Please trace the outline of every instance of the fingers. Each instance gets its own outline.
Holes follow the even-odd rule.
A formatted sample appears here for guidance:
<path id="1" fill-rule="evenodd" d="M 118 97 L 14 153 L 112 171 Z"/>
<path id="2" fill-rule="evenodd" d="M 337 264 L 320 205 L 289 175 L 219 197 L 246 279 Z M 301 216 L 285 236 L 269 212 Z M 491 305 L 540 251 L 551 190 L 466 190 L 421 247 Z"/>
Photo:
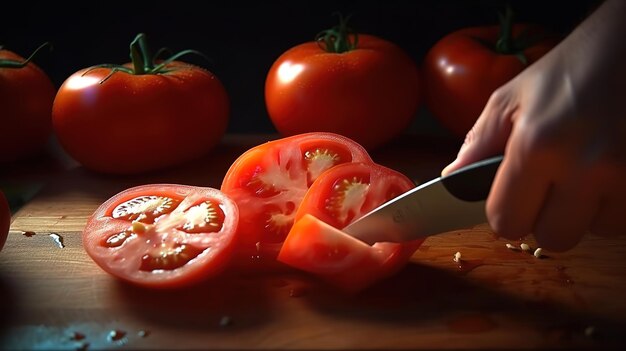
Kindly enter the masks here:
<path id="1" fill-rule="evenodd" d="M 514 113 L 510 99 L 512 97 L 502 88 L 492 94 L 482 113 L 477 120 L 473 127 L 467 135 L 456 159 L 442 170 L 442 175 L 444 176 L 462 167 L 474 162 L 502 153 L 511 132 L 512 126 L 512 114 Z"/>
<path id="2" fill-rule="evenodd" d="M 603 236 L 626 235 L 626 186 L 620 176 L 626 174 L 626 170 L 622 170 L 620 174 L 619 172 L 613 178 L 613 182 L 605 181 L 606 188 L 605 197 L 601 199 L 598 212 L 594 218 L 590 228 L 591 233 Z"/>
<path id="3" fill-rule="evenodd" d="M 599 204 L 599 193 L 583 179 L 577 177 L 554 185 L 549 190 L 534 227 L 533 233 L 539 245 L 548 250 L 556 252 L 563 252 L 571 249 L 578 244 L 590 226 L 598 210 Z"/>
<path id="4" fill-rule="evenodd" d="M 496 175 L 486 206 L 486 214 L 491 227 L 498 235 L 511 240 L 517 240 L 531 233 L 538 215 L 548 194 L 551 182 L 551 177 L 542 166 L 544 162 L 537 159 L 532 161 L 521 157 L 505 157 Z M 520 154 L 510 150 L 507 154 L 518 155 Z M 516 139 L 512 138 L 513 144 Z"/>

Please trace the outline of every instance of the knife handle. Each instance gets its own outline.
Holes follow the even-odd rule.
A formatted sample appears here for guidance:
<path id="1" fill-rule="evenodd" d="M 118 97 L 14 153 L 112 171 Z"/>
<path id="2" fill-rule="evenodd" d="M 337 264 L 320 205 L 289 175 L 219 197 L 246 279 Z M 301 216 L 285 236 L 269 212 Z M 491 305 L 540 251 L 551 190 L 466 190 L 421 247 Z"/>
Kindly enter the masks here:
<path id="1" fill-rule="evenodd" d="M 489 158 L 469 165 L 455 171 L 446 176 L 441 178 L 441 181 L 450 194 L 462 200 L 472 202 L 485 200 L 489 194 L 493 180 L 503 158 L 501 154 L 500 156 Z"/>

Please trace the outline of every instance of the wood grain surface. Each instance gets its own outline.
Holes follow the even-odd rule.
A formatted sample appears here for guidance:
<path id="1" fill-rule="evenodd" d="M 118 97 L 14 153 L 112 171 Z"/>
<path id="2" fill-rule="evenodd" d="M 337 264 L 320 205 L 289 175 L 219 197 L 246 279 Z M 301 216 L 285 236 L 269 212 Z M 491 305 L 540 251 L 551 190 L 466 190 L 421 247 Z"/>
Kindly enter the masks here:
<path id="1" fill-rule="evenodd" d="M 275 274 L 230 273 L 189 289 L 165 291 L 146 290 L 121 283 L 98 268 L 83 250 L 80 235 L 89 215 L 107 198 L 133 185 L 163 182 L 218 187 L 229 165 L 242 151 L 274 136 L 228 136 L 216 150 L 198 161 L 156 173 L 138 176 L 103 176 L 72 165 L 67 159 L 43 160 L 35 167 L 23 164 L 1 170 L 0 184 L 19 186 L 40 183 L 41 189 L 14 214 L 9 237 L 0 255 L 0 349 L 65 349 L 69 350 L 130 349 L 474 349 L 619 348 L 626 344 L 626 237 L 606 238 L 587 235 L 578 247 L 566 253 L 545 253 L 540 259 L 519 248 L 521 243 L 537 248 L 532 238 L 512 242 L 496 238 L 486 224 L 428 238 L 403 272 L 355 296 L 347 296 L 311 276 L 294 271 Z M 374 159 L 419 181 L 430 180 L 454 155 L 458 146 L 448 140 L 406 137 L 372 154 Z M 453 262 L 454 253 L 461 252 L 461 263 Z M 508 242 L 517 249 L 506 248 Z"/>

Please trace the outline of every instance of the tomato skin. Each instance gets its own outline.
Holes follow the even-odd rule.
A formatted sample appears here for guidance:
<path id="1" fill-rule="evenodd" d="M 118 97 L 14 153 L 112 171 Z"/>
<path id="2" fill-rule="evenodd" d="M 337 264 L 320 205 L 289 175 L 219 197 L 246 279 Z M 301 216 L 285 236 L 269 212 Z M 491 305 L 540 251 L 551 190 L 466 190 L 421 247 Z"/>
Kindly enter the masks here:
<path id="1" fill-rule="evenodd" d="M 296 221 L 288 235 L 278 255 L 278 260 L 290 266 L 315 274 L 348 293 L 356 293 L 394 274 L 404 267 L 424 240 L 417 240 L 405 243 L 376 243 L 371 246 L 339 230 L 384 202 L 414 187 L 414 183 L 400 173 L 377 164 L 350 163 L 338 165 L 326 171 L 313 183 L 302 202 L 296 215 Z M 333 198 L 344 179 L 352 180 L 362 188 L 351 188 L 356 191 L 350 199 L 346 198 L 344 204 L 349 204 L 349 210 L 344 213 L 335 210 Z M 367 187 L 360 185 L 367 183 Z M 350 214 L 343 218 L 345 213 Z"/>
<path id="2" fill-rule="evenodd" d="M 391 140 L 407 128 L 415 115 L 420 103 L 421 91 L 418 67 L 402 49 L 389 41 L 371 35 L 359 34 L 357 48 L 343 53 L 329 53 L 320 48 L 317 42 L 309 42 L 298 45 L 284 52 L 272 65 L 267 76 L 265 86 L 265 100 L 268 113 L 276 129 L 284 136 L 316 131 L 325 131 L 340 134 L 354 140 L 369 150 L 373 149 Z"/>
<path id="3" fill-rule="evenodd" d="M 10 229 L 11 215 L 10 206 L 9 208 L 8 202 L 3 192 L 0 189 L 0 250 L 2 250 L 8 236 L 8 233 Z"/>
<path id="4" fill-rule="evenodd" d="M 167 66 L 172 71 L 156 74 L 134 75 L 118 71 L 101 83 L 111 72 L 110 68 L 83 69 L 70 76 L 60 87 L 55 99 L 52 113 L 54 129 L 63 148 L 86 168 L 103 173 L 126 174 L 146 172 L 179 164 L 196 158 L 208 152 L 218 143 L 225 132 L 229 117 L 229 99 L 224 87 L 215 75 L 199 67 L 175 61 Z"/>
<path id="5" fill-rule="evenodd" d="M 51 111 L 54 98 L 56 92 L 56 88 L 46 73 L 34 63 L 30 62 L 22 68 L 7 68 L 0 67 L 0 105 L 2 109 L 0 117 L 1 122 L 0 135 L 0 163 L 16 161 L 32 155 L 42 150 L 52 133 Z M 0 49 L 0 59 L 22 62 L 24 58 L 11 51 Z"/>
<path id="6" fill-rule="evenodd" d="M 275 260 L 281 245 L 291 226 L 297 209 L 309 187 L 322 171 L 335 164 L 350 162 L 373 162 L 365 149 L 351 139 L 332 133 L 313 132 L 278 139 L 261 144 L 246 151 L 235 160 L 225 175 L 220 189 L 237 203 L 240 213 L 238 240 L 238 252 L 241 257 L 238 261 L 242 262 L 250 268 L 261 270 L 271 270 L 283 268 L 275 265 Z M 321 169 L 318 164 L 307 163 L 307 151 L 329 150 L 329 154 L 338 156 L 330 163 L 323 163 Z M 328 154 L 321 153 L 322 159 Z"/>
<path id="7" fill-rule="evenodd" d="M 127 189 L 113 196 L 101 205 L 90 217 L 82 234 L 83 246 L 91 258 L 105 271 L 117 278 L 135 285 L 151 288 L 178 288 L 188 286 L 218 275 L 228 266 L 234 249 L 235 235 L 239 219 L 239 212 L 234 202 L 217 189 L 175 184 L 146 184 Z M 116 215 L 116 209 L 132 200 L 145 196 L 164 197 L 177 200 L 166 212 L 156 219 L 150 217 L 146 220 L 125 218 Z M 143 269 L 145 258 L 152 251 L 159 249 L 161 244 L 175 246 L 185 245 L 195 249 L 190 253 L 195 257 L 176 268 L 154 269 Z M 181 229 L 183 224 L 189 221 L 189 212 L 205 201 L 209 201 L 219 207 L 217 211 L 223 214 L 214 217 L 221 223 L 212 230 L 206 229 L 199 230 Z M 134 238 L 119 244 L 106 246 L 110 238 L 133 228 L 137 222 L 143 223 L 140 227 L 144 231 L 133 231 Z M 184 260 L 190 257 L 172 255 L 177 259 Z M 157 254 L 156 259 L 166 256 Z"/>
<path id="8" fill-rule="evenodd" d="M 513 38 L 518 38 L 523 31 L 530 36 L 541 36 L 541 40 L 523 50 L 528 64 L 524 65 L 517 56 L 500 54 L 486 44 L 494 47 L 500 32 L 500 26 L 469 27 L 453 32 L 440 39 L 428 52 L 423 62 L 424 84 L 428 87 L 425 91 L 425 104 L 429 111 L 454 135 L 463 139 L 478 118 L 492 93 L 546 53 L 557 44 L 556 37 L 542 27 L 526 24 L 516 24 L 513 28 Z"/>

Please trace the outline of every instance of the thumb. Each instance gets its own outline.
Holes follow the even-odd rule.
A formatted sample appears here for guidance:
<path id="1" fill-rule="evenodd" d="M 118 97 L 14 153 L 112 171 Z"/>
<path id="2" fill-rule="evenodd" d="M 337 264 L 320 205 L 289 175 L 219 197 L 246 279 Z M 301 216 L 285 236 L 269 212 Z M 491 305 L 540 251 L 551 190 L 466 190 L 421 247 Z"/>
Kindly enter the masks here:
<path id="1" fill-rule="evenodd" d="M 503 153 L 508 139 L 512 129 L 512 114 L 514 109 L 510 108 L 509 99 L 500 89 L 497 93 L 492 94 L 488 102 L 483 111 L 472 128 L 468 133 L 455 160 L 443 169 L 441 173 L 443 177 L 454 171 L 472 163 Z"/>

